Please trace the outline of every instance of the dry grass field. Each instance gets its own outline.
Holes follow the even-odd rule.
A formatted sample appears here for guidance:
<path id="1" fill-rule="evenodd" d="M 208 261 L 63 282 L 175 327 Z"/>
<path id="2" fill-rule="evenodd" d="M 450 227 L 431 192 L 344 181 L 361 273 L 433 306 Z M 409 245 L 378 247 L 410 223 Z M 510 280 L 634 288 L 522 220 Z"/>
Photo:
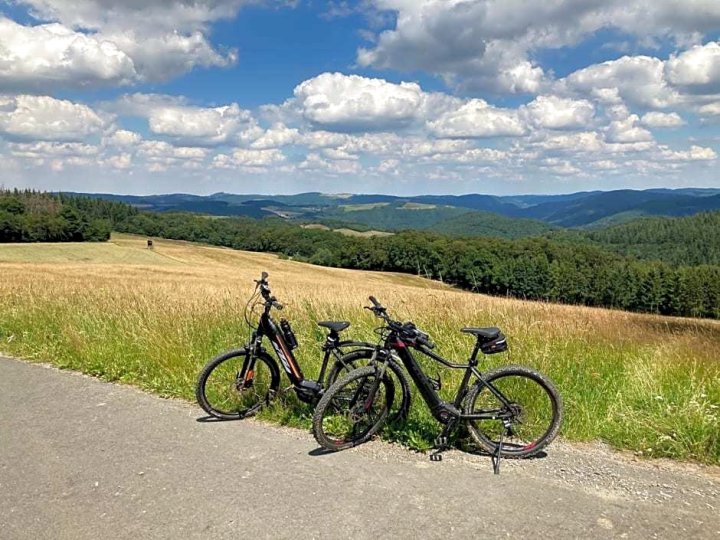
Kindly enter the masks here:
<path id="1" fill-rule="evenodd" d="M 346 319 L 354 322 L 347 335 L 372 340 L 376 320 L 361 308 L 372 293 L 399 319 L 412 319 L 432 336 L 440 353 L 459 360 L 468 357 L 473 340 L 457 330 L 464 325 L 499 325 L 508 336 L 511 353 L 487 357 L 487 367 L 513 362 L 530 365 L 550 375 L 565 399 L 566 419 L 562 434 L 567 440 L 600 440 L 648 456 L 664 456 L 720 464 L 720 322 L 666 318 L 606 310 L 526 302 L 456 291 L 442 284 L 404 275 L 325 268 L 281 259 L 273 256 L 157 239 L 152 252 L 146 248 L 145 238 L 117 234 L 107 244 L 66 244 L 0 245 L 0 351 L 138 386 L 164 395 L 192 399 L 195 376 L 209 358 L 246 340 L 250 332 L 243 320 L 243 308 L 261 271 L 268 271 L 273 292 L 287 307 L 281 314 L 291 321 L 300 342 L 299 359 L 307 376 L 318 375 L 322 332 L 313 322 L 322 319 Z M 420 449 L 428 446 L 439 429 L 417 395 L 407 427 L 386 434 Z M 262 415 L 269 420 L 306 427 L 312 411 L 289 394 Z M 443 375 L 443 391 L 451 392 L 460 374 L 432 367 Z"/>

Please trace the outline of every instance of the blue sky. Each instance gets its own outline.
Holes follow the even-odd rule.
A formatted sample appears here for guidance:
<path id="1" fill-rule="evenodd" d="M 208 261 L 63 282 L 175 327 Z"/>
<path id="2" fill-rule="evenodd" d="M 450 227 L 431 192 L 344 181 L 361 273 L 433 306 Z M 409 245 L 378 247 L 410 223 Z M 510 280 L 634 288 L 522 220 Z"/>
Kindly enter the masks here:
<path id="1" fill-rule="evenodd" d="M 549 5 L 519 0 L 366 0 L 358 2 L 207 0 L 0 0 L 0 184 L 10 187 L 139 194 L 174 192 L 296 193 L 301 191 L 410 193 L 555 193 L 594 189 L 669 187 L 719 187 L 720 113 L 720 3 L 708 0 L 658 0 L 649 7 L 643 0 L 560 0 Z"/>

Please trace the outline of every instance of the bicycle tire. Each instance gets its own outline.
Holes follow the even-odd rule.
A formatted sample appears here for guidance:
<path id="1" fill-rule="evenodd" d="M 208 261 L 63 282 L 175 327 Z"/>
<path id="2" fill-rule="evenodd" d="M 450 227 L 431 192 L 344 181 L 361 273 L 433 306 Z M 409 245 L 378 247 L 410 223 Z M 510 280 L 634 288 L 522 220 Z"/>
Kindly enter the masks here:
<path id="1" fill-rule="evenodd" d="M 507 458 L 526 458 L 536 455 L 556 438 L 562 424 L 563 414 L 563 405 L 561 397 L 554 385 L 546 376 L 530 368 L 523 366 L 504 366 L 483 374 L 482 380 L 491 384 L 503 394 L 519 412 L 513 415 L 512 425 L 514 438 L 504 439 L 500 456 Z M 499 443 L 499 435 L 505 428 L 501 420 L 469 420 L 467 424 L 468 430 L 476 443 L 484 450 L 493 455 L 497 454 Z M 465 401 L 465 413 L 469 414 L 490 409 L 475 406 L 478 398 L 502 410 L 509 410 L 485 385 L 478 381 L 470 390 Z M 537 437 L 529 435 L 530 431 L 536 425 L 540 427 L 542 433 Z M 533 419 L 530 414 L 536 416 L 545 415 L 549 418 Z M 482 427 L 477 425 L 483 423 Z"/>
<path id="2" fill-rule="evenodd" d="M 312 422 L 312 431 L 316 440 L 323 448 L 333 451 L 337 451 L 353 447 L 368 441 L 383 425 L 386 420 L 393 401 L 394 391 L 394 384 L 389 376 L 385 375 L 381 381 L 384 392 L 384 402 L 368 427 L 358 434 L 354 434 L 356 423 L 352 423 L 350 438 L 337 439 L 327 433 L 324 420 L 334 420 L 327 414 L 337 410 L 342 413 L 337 417 L 342 423 L 342 416 L 357 415 L 358 410 L 362 415 L 362 408 L 367 412 L 369 408 L 366 404 L 369 397 L 365 395 L 372 386 L 367 384 L 369 379 L 377 379 L 377 369 L 373 366 L 366 366 L 353 371 L 333 384 L 323 396 L 319 402 L 314 412 Z M 379 390 L 373 398 L 370 407 L 383 398 Z M 360 386 L 356 389 L 349 386 L 358 380 Z M 341 411 L 345 404 L 349 404 L 349 410 L 345 413 Z M 348 400 L 351 395 L 352 399 Z"/>
<path id="3" fill-rule="evenodd" d="M 407 417 L 409 412 L 411 401 L 411 385 L 405 372 L 399 364 L 391 359 L 387 364 L 392 376 L 398 381 L 393 381 L 397 388 L 399 382 L 401 394 L 401 399 L 399 400 L 398 407 L 394 408 L 389 412 L 387 422 L 392 423 L 404 421 Z M 342 356 L 341 359 L 335 362 L 328 373 L 325 386 L 328 388 L 334 384 L 341 376 L 345 376 L 353 370 L 363 366 L 358 363 L 364 360 L 368 360 L 375 354 L 375 346 L 370 349 L 365 348 L 352 351 Z"/>
<path id="4" fill-rule="evenodd" d="M 211 416 L 225 420 L 233 420 L 245 418 L 254 415 L 265 405 L 269 403 L 277 392 L 280 380 L 279 368 L 274 360 L 266 354 L 259 354 L 254 356 L 255 364 L 253 376 L 251 383 L 255 398 L 249 391 L 241 401 L 238 396 L 237 400 L 242 402 L 241 406 L 229 406 L 234 397 L 232 393 L 240 394 L 252 388 L 246 379 L 243 383 L 243 389 L 238 388 L 238 376 L 248 354 L 246 349 L 237 349 L 222 353 L 208 362 L 199 374 L 196 386 L 196 398 L 200 406 Z M 213 374 L 217 374 L 219 379 L 216 384 L 214 378 L 209 389 L 208 384 Z M 236 359 L 240 360 L 236 367 L 230 365 L 230 361 Z M 228 405 L 223 405 L 216 403 L 221 400 L 227 400 Z M 226 371 L 221 374 L 217 371 L 222 367 Z M 258 368 L 258 362 L 268 370 Z M 234 371 L 235 377 L 231 379 Z"/>

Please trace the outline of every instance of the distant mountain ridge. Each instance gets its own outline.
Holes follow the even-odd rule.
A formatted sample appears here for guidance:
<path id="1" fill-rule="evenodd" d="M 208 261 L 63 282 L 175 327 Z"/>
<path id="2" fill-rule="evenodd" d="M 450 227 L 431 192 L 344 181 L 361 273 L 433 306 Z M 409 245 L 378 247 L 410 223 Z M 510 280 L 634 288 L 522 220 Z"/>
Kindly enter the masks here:
<path id="1" fill-rule="evenodd" d="M 405 230 L 416 231 L 419 237 L 441 242 L 459 240 L 458 245 L 473 241 L 477 237 L 558 244 L 584 245 L 639 260 L 660 261 L 675 266 L 720 265 L 720 189 L 688 189 L 677 190 L 620 190 L 608 192 L 588 192 L 560 195 L 525 195 L 502 197 L 478 194 L 458 196 L 429 195 L 414 197 L 369 194 L 340 196 L 315 193 L 282 196 L 217 194 L 206 196 L 175 194 L 149 196 L 89 195 L 93 198 L 121 201 L 135 205 L 139 209 L 157 212 L 184 212 L 251 219 L 227 220 L 206 219 L 202 217 L 178 216 L 177 219 L 194 219 L 193 223 L 237 221 L 286 230 L 294 229 L 342 231 L 355 236 L 392 236 Z M 479 208 L 493 208 L 511 215 L 486 211 Z M 273 219 L 255 221 L 266 216 Z"/>
<path id="2" fill-rule="evenodd" d="M 660 188 L 644 190 L 593 191 L 554 195 L 523 195 L 497 196 L 484 194 L 399 196 L 379 194 L 336 195 L 310 192 L 293 195 L 270 195 L 217 193 L 207 196 L 187 194 L 169 194 L 144 196 L 105 194 L 83 194 L 91 197 L 123 201 L 146 210 L 162 212 L 183 211 L 225 216 L 245 216 L 257 218 L 271 216 L 308 221 L 327 219 L 361 223 L 375 226 L 379 220 L 389 230 L 408 228 L 433 229 L 433 225 L 452 219 L 452 229 L 455 234 L 461 234 L 463 227 L 461 214 L 468 212 L 488 212 L 511 218 L 520 218 L 543 222 L 552 226 L 576 228 L 590 228 L 625 222 L 638 217 L 651 216 L 687 216 L 706 211 L 720 210 L 720 188 L 689 188 L 673 189 Z M 477 215 L 470 220 L 476 225 L 482 221 Z M 419 214 L 408 218 L 408 211 Z"/>

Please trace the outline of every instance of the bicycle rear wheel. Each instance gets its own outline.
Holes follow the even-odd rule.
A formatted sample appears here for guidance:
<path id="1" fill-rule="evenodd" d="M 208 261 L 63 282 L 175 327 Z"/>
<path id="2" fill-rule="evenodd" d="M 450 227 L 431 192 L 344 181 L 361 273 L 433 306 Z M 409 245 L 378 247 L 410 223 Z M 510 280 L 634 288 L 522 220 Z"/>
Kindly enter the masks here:
<path id="1" fill-rule="evenodd" d="M 501 456 L 507 458 L 523 458 L 535 455 L 550 443 L 556 436 L 562 423 L 563 409 L 561 397 L 550 380 L 535 370 L 522 366 L 505 366 L 484 374 L 481 380 L 488 384 L 479 381 L 472 387 L 466 399 L 465 414 L 494 412 L 498 418 L 494 419 L 467 421 L 468 429 L 475 442 L 483 449 L 492 454 L 496 454 L 502 435 L 502 447 Z M 488 388 L 487 384 L 492 385 L 505 399 L 509 403 L 504 403 Z"/>
<path id="2" fill-rule="evenodd" d="M 336 451 L 356 446 L 369 440 L 383 425 L 391 408 L 394 395 L 394 384 L 391 378 L 386 375 L 380 380 L 375 366 L 367 366 L 353 371 L 330 387 L 318 404 L 313 415 L 313 434 L 320 445 L 329 450 Z"/>
<path id="3" fill-rule="evenodd" d="M 226 352 L 208 362 L 199 375 L 196 387 L 196 398 L 201 407 L 210 415 L 222 419 L 240 419 L 257 413 L 261 407 L 268 404 L 277 391 L 280 377 L 278 367 L 272 359 L 263 354 L 250 356 L 245 349 Z"/>

